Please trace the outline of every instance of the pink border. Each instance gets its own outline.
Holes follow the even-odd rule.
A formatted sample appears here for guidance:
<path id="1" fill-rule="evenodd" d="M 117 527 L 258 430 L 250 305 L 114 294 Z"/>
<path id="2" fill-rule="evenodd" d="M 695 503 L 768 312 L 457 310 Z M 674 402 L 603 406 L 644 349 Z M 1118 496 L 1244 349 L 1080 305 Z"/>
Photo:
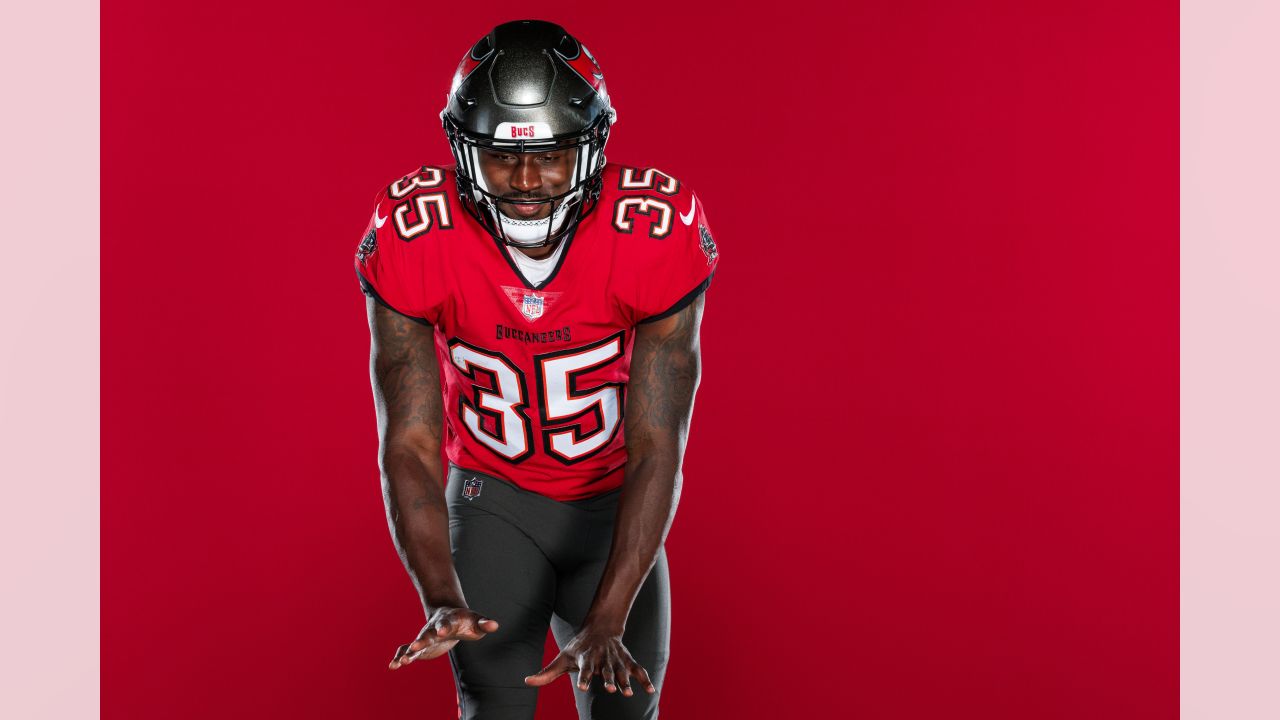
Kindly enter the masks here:
<path id="1" fill-rule="evenodd" d="M 1280 696 L 1274 690 L 1280 671 L 1280 574 L 1276 570 L 1280 539 L 1280 337 L 1280 175 L 1280 96 L 1274 91 L 1280 59 L 1273 36 L 1280 23 L 1280 6 L 1271 2 L 1193 0 L 1182 4 L 1182 389 L 1182 591 L 1182 718 L 1280 718 Z"/>
<path id="2" fill-rule="evenodd" d="M 0 79 L 6 109 L 0 140 L 0 208 L 10 269 L 0 287 L 3 339 L 0 343 L 0 557 L 4 590 L 0 597 L 0 718 L 87 718 L 99 715 L 99 585 L 99 149 L 99 8 L 96 2 L 74 0 L 54 3 L 5 3 L 0 10 Z M 65 196 L 46 190 L 70 182 L 76 184 L 75 231 L 52 234 L 50 218 L 66 218 Z M 42 272 L 17 272 L 15 265 L 38 251 L 40 261 L 22 265 Z"/>
<path id="3" fill-rule="evenodd" d="M 1280 26 L 1280 10 L 1272 3 L 1189 0 L 1183 4 L 1182 156 L 1183 240 L 1183 469 L 1182 706 L 1184 718 L 1280 717 L 1280 697 L 1268 689 L 1280 670 L 1274 647 L 1280 644 L 1280 583 L 1272 568 L 1280 541 L 1277 439 L 1280 402 L 1280 294 L 1276 290 L 1280 223 L 1274 210 L 1280 154 L 1280 103 L 1270 91 L 1280 59 L 1267 29 Z M 0 622 L 6 641 L 0 662 L 0 715 L 16 717 L 87 717 L 98 715 L 98 330 L 97 316 L 98 264 L 96 192 L 85 192 L 84 231 L 59 237 L 58 294 L 46 293 L 40 276 L 11 274 L 0 287 L 6 340 L 0 348 L 0 511 L 0 541 L 6 588 Z M 79 1 L 52 5 L 5 5 L 0 18 L 0 77 L 10 105 L 25 111 L 5 118 L 0 194 L 10 246 L 43 236 L 42 218 L 60 211 L 40 188 L 66 179 L 65 168 L 75 167 L 80 187 L 98 184 L 98 6 Z M 41 316 L 60 317 L 56 333 L 35 321 L 36 297 Z"/>

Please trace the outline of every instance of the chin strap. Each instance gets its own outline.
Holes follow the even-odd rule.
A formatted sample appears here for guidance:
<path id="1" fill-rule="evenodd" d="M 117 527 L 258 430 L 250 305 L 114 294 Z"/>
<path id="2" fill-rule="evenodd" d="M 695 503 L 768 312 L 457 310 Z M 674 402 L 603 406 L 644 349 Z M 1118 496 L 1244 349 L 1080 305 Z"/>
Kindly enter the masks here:
<path id="1" fill-rule="evenodd" d="M 502 233 L 510 244 L 527 247 L 540 247 L 546 245 L 549 238 L 554 238 L 561 229 L 569 215 L 581 201 L 581 190 L 563 200 L 555 210 L 546 218 L 534 220 L 526 220 L 511 218 L 498 211 L 495 203 L 486 203 L 489 212 L 501 226 Z"/>

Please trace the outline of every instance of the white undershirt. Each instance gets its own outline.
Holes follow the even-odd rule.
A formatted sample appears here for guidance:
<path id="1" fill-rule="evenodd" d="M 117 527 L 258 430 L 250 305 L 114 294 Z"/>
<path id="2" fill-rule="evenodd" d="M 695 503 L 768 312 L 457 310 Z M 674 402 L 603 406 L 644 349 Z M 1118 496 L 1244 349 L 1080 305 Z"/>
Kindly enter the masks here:
<path id="1" fill-rule="evenodd" d="M 566 243 L 561 239 L 553 252 L 544 258 L 540 259 L 531 258 L 522 251 L 508 245 L 506 249 L 519 270 L 529 283 L 535 287 L 540 286 L 547 278 L 556 265 L 565 248 Z"/>

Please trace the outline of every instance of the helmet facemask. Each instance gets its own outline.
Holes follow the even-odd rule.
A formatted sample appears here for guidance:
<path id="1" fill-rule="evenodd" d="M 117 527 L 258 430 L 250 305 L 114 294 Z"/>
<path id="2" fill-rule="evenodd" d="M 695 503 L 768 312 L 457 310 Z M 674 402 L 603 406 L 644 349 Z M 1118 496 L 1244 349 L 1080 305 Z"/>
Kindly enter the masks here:
<path id="1" fill-rule="evenodd" d="M 581 132 L 570 136 L 537 138 L 501 139 L 474 135 L 459 127 L 446 112 L 442 114 L 443 125 L 455 160 L 458 189 L 464 206 L 494 238 L 508 245 L 520 248 L 537 248 L 549 245 L 568 235 L 593 210 L 601 190 L 601 176 L 605 163 L 604 151 L 613 117 L 612 109 L 599 115 L 595 121 Z M 518 201 L 523 205 L 551 205 L 552 209 L 546 218 L 527 220 L 507 216 L 499 210 L 498 202 L 514 202 L 489 186 L 480 165 L 481 152 L 486 151 L 508 153 L 539 153 L 574 150 L 574 158 L 569 190 L 550 197 Z"/>

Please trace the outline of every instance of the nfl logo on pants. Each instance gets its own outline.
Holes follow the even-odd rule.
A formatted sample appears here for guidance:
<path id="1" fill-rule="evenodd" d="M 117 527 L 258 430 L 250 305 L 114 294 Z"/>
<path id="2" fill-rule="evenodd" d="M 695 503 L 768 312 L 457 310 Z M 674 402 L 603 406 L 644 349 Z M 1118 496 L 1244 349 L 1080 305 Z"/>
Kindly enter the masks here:
<path id="1" fill-rule="evenodd" d="M 480 495 L 482 486 L 482 480 L 475 478 L 469 478 L 464 483 L 462 494 L 469 502 Z"/>

